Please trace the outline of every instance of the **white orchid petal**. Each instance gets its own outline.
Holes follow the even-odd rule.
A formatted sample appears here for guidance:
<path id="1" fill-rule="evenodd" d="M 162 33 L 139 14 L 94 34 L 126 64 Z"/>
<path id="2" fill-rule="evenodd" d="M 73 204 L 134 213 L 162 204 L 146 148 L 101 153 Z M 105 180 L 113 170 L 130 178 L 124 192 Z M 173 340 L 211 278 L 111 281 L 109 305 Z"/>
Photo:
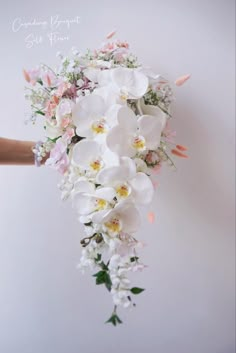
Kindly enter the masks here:
<path id="1" fill-rule="evenodd" d="M 81 120 L 86 119 L 89 121 L 99 118 L 104 114 L 105 108 L 105 104 L 103 98 L 100 96 L 95 94 L 91 94 L 89 95 L 84 97 L 78 101 L 75 105 L 73 109 L 72 116 L 74 122 L 77 127 L 79 127 Z"/>
<path id="2" fill-rule="evenodd" d="M 108 185 L 112 186 L 123 182 L 127 179 L 127 173 L 126 169 L 121 167 L 122 166 L 113 166 L 115 167 L 111 167 L 105 168 L 98 173 L 96 178 L 96 182 L 102 185 Z"/>
<path id="3" fill-rule="evenodd" d="M 106 118 L 110 128 L 114 127 L 118 122 L 118 114 L 122 106 L 118 104 L 113 104 L 113 105 L 109 107 L 105 114 Z"/>
<path id="4" fill-rule="evenodd" d="M 131 96 L 129 97 L 132 98 L 139 98 L 143 96 L 146 92 L 148 87 L 148 79 L 144 74 L 140 72 L 136 69 L 132 69 L 119 67 L 119 68 L 114 69 L 112 72 L 112 76 L 113 80 L 116 84 L 119 89 L 126 89 Z"/>
<path id="5" fill-rule="evenodd" d="M 94 201 L 90 195 L 82 192 L 80 192 L 75 194 L 73 200 L 73 205 L 75 209 L 76 207 L 77 212 L 81 215 L 87 215 L 94 211 Z"/>
<path id="6" fill-rule="evenodd" d="M 140 100 L 140 105 L 144 116 L 145 115 L 149 115 L 154 116 L 160 121 L 162 125 L 162 128 L 163 130 L 166 124 L 166 114 L 157 106 L 150 105 L 146 105 L 143 100 Z"/>
<path id="7" fill-rule="evenodd" d="M 125 156 L 132 157 L 135 155 L 136 151 L 131 145 L 130 141 L 131 137 L 127 134 L 123 132 L 125 131 L 119 126 L 115 126 L 108 132 L 106 140 L 107 145 L 110 150 L 116 153 L 120 156 Z"/>
<path id="8" fill-rule="evenodd" d="M 80 180 L 76 182 L 74 188 L 76 193 L 81 192 L 87 193 L 91 194 L 95 192 L 95 185 L 92 183 L 86 180 Z"/>
<path id="9" fill-rule="evenodd" d="M 134 161 L 131 158 L 127 157 L 121 157 L 120 160 L 120 166 L 122 167 L 124 176 L 125 179 L 123 180 L 128 180 L 133 178 L 136 174 L 136 165 Z"/>
<path id="10" fill-rule="evenodd" d="M 109 202 L 112 202 L 116 194 L 115 190 L 113 188 L 109 187 L 102 187 L 104 188 L 100 188 L 96 190 L 95 195 L 96 196 L 99 198 L 103 199 Z"/>
<path id="11" fill-rule="evenodd" d="M 72 158 L 74 163 L 86 169 L 89 167 L 89 163 L 90 163 L 92 159 L 94 160 L 99 157 L 101 153 L 100 149 L 100 145 L 97 142 L 89 140 L 82 140 L 76 144 L 73 149 Z"/>
<path id="12" fill-rule="evenodd" d="M 135 203 L 140 204 L 146 204 L 150 203 L 153 197 L 154 190 L 153 185 L 150 179 L 146 174 L 139 172 L 133 179 L 129 181 L 130 186 L 131 184 L 132 190 L 132 194 L 135 200 Z"/>
<path id="13" fill-rule="evenodd" d="M 101 73 L 101 70 L 97 68 L 90 67 L 90 68 L 85 69 L 83 72 L 86 78 L 87 77 L 90 81 L 94 82 L 98 82 L 98 78 L 100 73 Z"/>
<path id="14" fill-rule="evenodd" d="M 122 231 L 129 233 L 137 232 L 140 226 L 141 218 L 140 220 L 140 215 L 136 207 L 132 204 L 128 204 L 124 206 L 119 214 L 122 222 Z"/>
<path id="15" fill-rule="evenodd" d="M 122 127 L 126 132 L 131 133 L 135 132 L 137 128 L 137 119 L 134 113 L 130 108 L 126 107 L 121 107 L 118 113 L 117 119 L 120 127 Z"/>
<path id="16" fill-rule="evenodd" d="M 91 217 L 92 222 L 100 224 L 105 221 L 108 216 L 109 218 L 110 213 L 114 210 L 100 210 L 102 211 L 98 211 L 94 213 Z"/>
<path id="17" fill-rule="evenodd" d="M 155 149 L 159 146 L 160 142 L 161 135 L 162 129 L 162 124 L 156 117 L 147 115 L 144 115 L 138 119 L 139 132 L 141 136 L 145 137 L 146 147 L 149 149 Z"/>

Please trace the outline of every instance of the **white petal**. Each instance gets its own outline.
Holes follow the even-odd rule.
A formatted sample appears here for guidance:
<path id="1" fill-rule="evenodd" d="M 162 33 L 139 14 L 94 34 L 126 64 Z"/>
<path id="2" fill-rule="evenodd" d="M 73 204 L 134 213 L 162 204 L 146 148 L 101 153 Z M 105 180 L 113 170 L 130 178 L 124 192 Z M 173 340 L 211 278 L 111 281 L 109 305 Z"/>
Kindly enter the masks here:
<path id="1" fill-rule="evenodd" d="M 62 135 L 63 133 L 63 132 L 62 128 L 55 126 L 52 125 L 46 122 L 45 125 L 45 136 L 50 138 L 53 139 L 58 137 Z"/>
<path id="2" fill-rule="evenodd" d="M 98 82 L 98 78 L 100 73 L 101 73 L 101 70 L 99 69 L 90 67 L 90 68 L 85 69 L 83 72 L 86 77 L 91 81 L 94 82 Z"/>
<path id="3" fill-rule="evenodd" d="M 127 173 L 126 169 L 120 166 L 113 166 L 115 167 L 111 167 L 105 168 L 98 173 L 96 179 L 97 183 L 103 185 L 108 185 L 112 186 L 127 180 Z"/>
<path id="4" fill-rule="evenodd" d="M 140 224 L 140 215 L 136 207 L 132 204 L 126 204 L 122 209 L 120 213 L 120 215 L 122 222 L 122 231 L 129 233 L 132 233 L 138 231 Z"/>
<path id="5" fill-rule="evenodd" d="M 130 96 L 129 98 L 139 98 L 143 96 L 146 92 L 148 87 L 148 78 L 142 73 L 135 69 L 123 68 L 117 68 L 112 71 L 112 77 L 114 81 L 119 88 L 120 89 L 127 89 L 128 92 Z"/>
<path id="6" fill-rule="evenodd" d="M 105 221 L 103 220 L 106 219 L 110 215 L 113 210 L 100 210 L 102 211 L 95 212 L 91 217 L 92 222 L 100 224 Z"/>
<path id="7" fill-rule="evenodd" d="M 109 107 L 105 114 L 106 119 L 108 124 L 110 128 L 115 126 L 116 124 L 117 126 L 118 120 L 117 121 L 118 114 L 119 112 L 122 107 L 121 105 L 117 104 L 113 104 L 113 105 Z"/>
<path id="8" fill-rule="evenodd" d="M 102 97 L 94 94 L 89 94 L 91 95 L 86 96 L 79 100 L 76 104 L 73 109 L 72 116 L 74 122 L 76 126 L 79 126 L 81 118 L 82 119 L 87 119 L 89 120 L 99 118 L 104 114 L 105 106 L 105 105 L 104 101 Z"/>
<path id="9" fill-rule="evenodd" d="M 139 172 L 133 179 L 129 181 L 130 186 L 131 184 L 132 190 L 132 194 L 135 200 L 135 203 L 142 204 L 146 204 L 150 203 L 153 197 L 154 190 L 152 182 L 146 174 Z"/>
<path id="10" fill-rule="evenodd" d="M 104 187 L 97 189 L 95 193 L 95 196 L 99 198 L 103 199 L 109 202 L 112 202 L 116 194 L 115 190 L 113 188 L 109 187 Z"/>
<path id="11" fill-rule="evenodd" d="M 92 160 L 94 160 L 99 157 L 101 153 L 100 149 L 100 145 L 97 142 L 89 140 L 82 140 L 76 144 L 73 149 L 72 156 L 73 162 L 82 167 L 86 169 L 88 168 L 91 161 Z"/>
<path id="12" fill-rule="evenodd" d="M 98 82 L 100 87 L 103 86 L 108 86 L 106 85 L 110 84 L 111 80 L 111 70 L 100 70 L 98 77 Z"/>
<path id="13" fill-rule="evenodd" d="M 92 197 L 88 194 L 82 193 L 84 192 L 79 192 L 74 195 L 73 201 L 73 205 L 76 209 L 79 214 L 82 215 L 87 215 L 94 211 L 94 201 Z"/>
<path id="14" fill-rule="evenodd" d="M 126 107 L 121 107 L 118 113 L 117 119 L 120 126 L 121 127 L 127 132 L 134 133 L 132 132 L 136 132 L 137 126 L 137 119 L 134 113 L 130 108 Z"/>
<path id="15" fill-rule="evenodd" d="M 159 146 L 160 142 L 161 135 L 162 129 L 162 124 L 156 117 L 147 115 L 144 115 L 138 119 L 138 123 L 140 135 L 144 137 L 146 141 L 146 147 L 149 149 L 155 149 Z"/>
<path id="16" fill-rule="evenodd" d="M 157 106 L 150 105 L 146 105 L 143 100 L 140 100 L 141 110 L 142 108 L 143 115 L 151 115 L 157 117 L 158 121 L 160 121 L 162 125 L 162 128 L 163 130 L 166 124 L 166 114 Z"/>
<path id="17" fill-rule="evenodd" d="M 85 180 L 79 180 L 76 182 L 74 188 L 75 186 L 75 191 L 76 193 L 81 192 L 92 194 L 95 192 L 95 185 L 92 183 L 84 179 Z"/>
<path id="18" fill-rule="evenodd" d="M 108 132 L 106 140 L 107 145 L 110 150 L 116 153 L 120 156 L 125 156 L 132 157 L 136 154 L 136 150 L 131 146 L 131 136 L 130 136 L 119 126 L 115 126 Z"/>
<path id="19" fill-rule="evenodd" d="M 128 180 L 133 178 L 136 174 L 136 165 L 134 161 L 131 158 L 127 157 L 121 157 L 120 160 L 120 164 L 123 170 L 123 172 L 125 179 L 123 180 Z"/>

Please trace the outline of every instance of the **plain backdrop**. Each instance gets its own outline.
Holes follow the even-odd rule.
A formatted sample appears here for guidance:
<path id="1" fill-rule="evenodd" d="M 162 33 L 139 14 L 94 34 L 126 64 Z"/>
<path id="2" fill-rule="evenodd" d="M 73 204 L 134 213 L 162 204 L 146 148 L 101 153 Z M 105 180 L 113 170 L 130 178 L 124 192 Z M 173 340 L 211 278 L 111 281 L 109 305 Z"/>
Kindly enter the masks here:
<path id="1" fill-rule="evenodd" d="M 234 239 L 234 75 L 234 0 L 203 0 L 89 1 L 74 0 L 62 1 L 8 1 L 0 3 L 0 38 L 1 42 L 0 73 L 0 135 L 11 138 L 37 140 L 42 136 L 41 125 L 24 125 L 27 104 L 24 99 L 24 84 L 22 68 L 31 68 L 41 62 L 56 66 L 58 62 L 55 55 L 58 50 L 66 54 L 71 47 L 75 46 L 82 51 L 99 46 L 108 32 L 117 28 L 119 38 L 129 42 L 132 50 L 143 64 L 162 74 L 172 82 L 180 75 L 189 73 L 193 76 L 183 87 L 174 89 L 176 98 L 173 125 L 177 131 L 177 141 L 188 146 L 190 157 L 188 161 L 176 160 L 178 168 L 176 173 L 165 167 L 160 177 L 158 189 L 152 207 L 156 213 L 156 223 L 149 225 L 145 216 L 138 237 L 147 244 L 140 254 L 148 267 L 142 274 L 134 276 L 134 284 L 147 289 L 136 299 L 137 307 L 129 312 L 120 310 L 124 324 L 116 328 L 103 324 L 112 311 L 111 298 L 104 288 L 96 287 L 90 273 L 83 276 L 76 267 L 81 253 L 80 242 L 82 230 L 69 203 L 62 203 L 57 185 L 59 179 L 55 171 L 47 168 L 1 166 L 0 171 L 0 353 L 7 353 L 181 353 L 235 353 L 234 300 L 235 296 L 234 275 L 235 244 Z M 47 38 L 48 29 L 30 28 L 13 32 L 12 23 L 17 17 L 26 22 L 34 19 L 47 21 L 55 15 L 65 19 L 80 16 L 80 24 L 71 26 L 70 30 L 60 26 L 60 35 L 69 36 L 69 40 L 51 46 Z M 27 50 L 24 39 L 31 33 L 43 36 L 43 42 Z"/>

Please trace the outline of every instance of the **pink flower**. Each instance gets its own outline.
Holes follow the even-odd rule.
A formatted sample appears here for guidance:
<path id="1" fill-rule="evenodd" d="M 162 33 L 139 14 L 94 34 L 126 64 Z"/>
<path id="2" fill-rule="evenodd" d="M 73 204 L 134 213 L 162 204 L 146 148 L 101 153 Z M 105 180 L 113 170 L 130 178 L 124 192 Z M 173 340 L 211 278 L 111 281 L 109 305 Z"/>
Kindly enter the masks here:
<path id="1" fill-rule="evenodd" d="M 59 173 L 63 174 L 67 171 L 69 164 L 69 159 L 66 152 L 67 150 L 67 145 L 63 139 L 61 138 L 57 140 L 55 145 L 51 151 L 50 154 L 50 158 L 47 160 L 45 164 L 50 166 L 57 170 Z"/>
<path id="2" fill-rule="evenodd" d="M 72 138 L 75 136 L 75 132 L 73 128 L 68 128 L 64 134 L 63 133 L 62 139 L 68 144 L 70 143 Z"/>
<path id="3" fill-rule="evenodd" d="M 34 68 L 36 69 L 27 70 L 29 71 L 23 70 L 23 74 L 26 81 L 32 85 L 35 85 L 38 80 L 40 79 L 40 75 L 41 71 L 40 68 Z"/>
<path id="4" fill-rule="evenodd" d="M 157 153 L 153 151 L 149 151 L 146 156 L 145 159 L 145 161 L 149 164 L 150 164 L 154 165 L 158 163 L 160 159 Z"/>
<path id="5" fill-rule="evenodd" d="M 57 106 L 57 104 L 54 99 L 49 100 L 46 104 L 45 117 L 50 120 L 55 114 L 55 110 Z"/>
<path id="6" fill-rule="evenodd" d="M 42 81 L 44 85 L 44 86 L 48 87 L 52 87 L 57 85 L 57 76 L 51 71 L 47 71 L 49 72 L 44 72 L 41 76 Z"/>

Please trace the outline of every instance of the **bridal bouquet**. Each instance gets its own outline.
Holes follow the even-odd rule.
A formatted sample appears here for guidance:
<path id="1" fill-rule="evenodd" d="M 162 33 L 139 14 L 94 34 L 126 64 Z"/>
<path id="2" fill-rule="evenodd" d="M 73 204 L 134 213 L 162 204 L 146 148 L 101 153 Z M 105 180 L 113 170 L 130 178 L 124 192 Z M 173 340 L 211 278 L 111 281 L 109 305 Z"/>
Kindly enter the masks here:
<path id="1" fill-rule="evenodd" d="M 133 297 L 145 290 L 132 285 L 128 277 L 131 272 L 142 271 L 145 266 L 141 261 L 137 251 L 143 245 L 135 236 L 140 227 L 140 215 L 150 203 L 157 183 L 156 176 L 164 162 L 174 167 L 172 155 L 187 158 L 185 146 L 174 144 L 175 133 L 170 129 L 172 90 L 167 80 L 139 64 L 136 57 L 130 53 L 128 43 L 117 40 L 110 40 L 115 33 L 110 33 L 100 49 L 82 54 L 73 48 L 69 56 L 58 55 L 61 62 L 56 72 L 45 65 L 24 72 L 25 79 L 30 85 L 26 90 L 26 98 L 30 100 L 31 108 L 31 120 L 33 124 L 38 116 L 43 120 L 45 138 L 34 151 L 38 161 L 48 156 L 46 163 L 63 175 L 59 186 L 62 193 L 62 199 L 70 198 L 77 213 L 79 222 L 83 224 L 84 236 L 81 240 L 82 254 L 79 264 L 80 270 L 91 269 L 97 285 L 104 285 L 112 296 L 114 307 L 111 317 L 106 321 L 116 325 L 122 322 L 117 313 L 117 307 L 122 306 L 126 308 L 134 306 Z M 188 79 L 188 74 L 176 80 L 176 84 L 180 85 Z M 154 222 L 154 214 L 149 211 L 148 216 L 150 222 Z"/>

